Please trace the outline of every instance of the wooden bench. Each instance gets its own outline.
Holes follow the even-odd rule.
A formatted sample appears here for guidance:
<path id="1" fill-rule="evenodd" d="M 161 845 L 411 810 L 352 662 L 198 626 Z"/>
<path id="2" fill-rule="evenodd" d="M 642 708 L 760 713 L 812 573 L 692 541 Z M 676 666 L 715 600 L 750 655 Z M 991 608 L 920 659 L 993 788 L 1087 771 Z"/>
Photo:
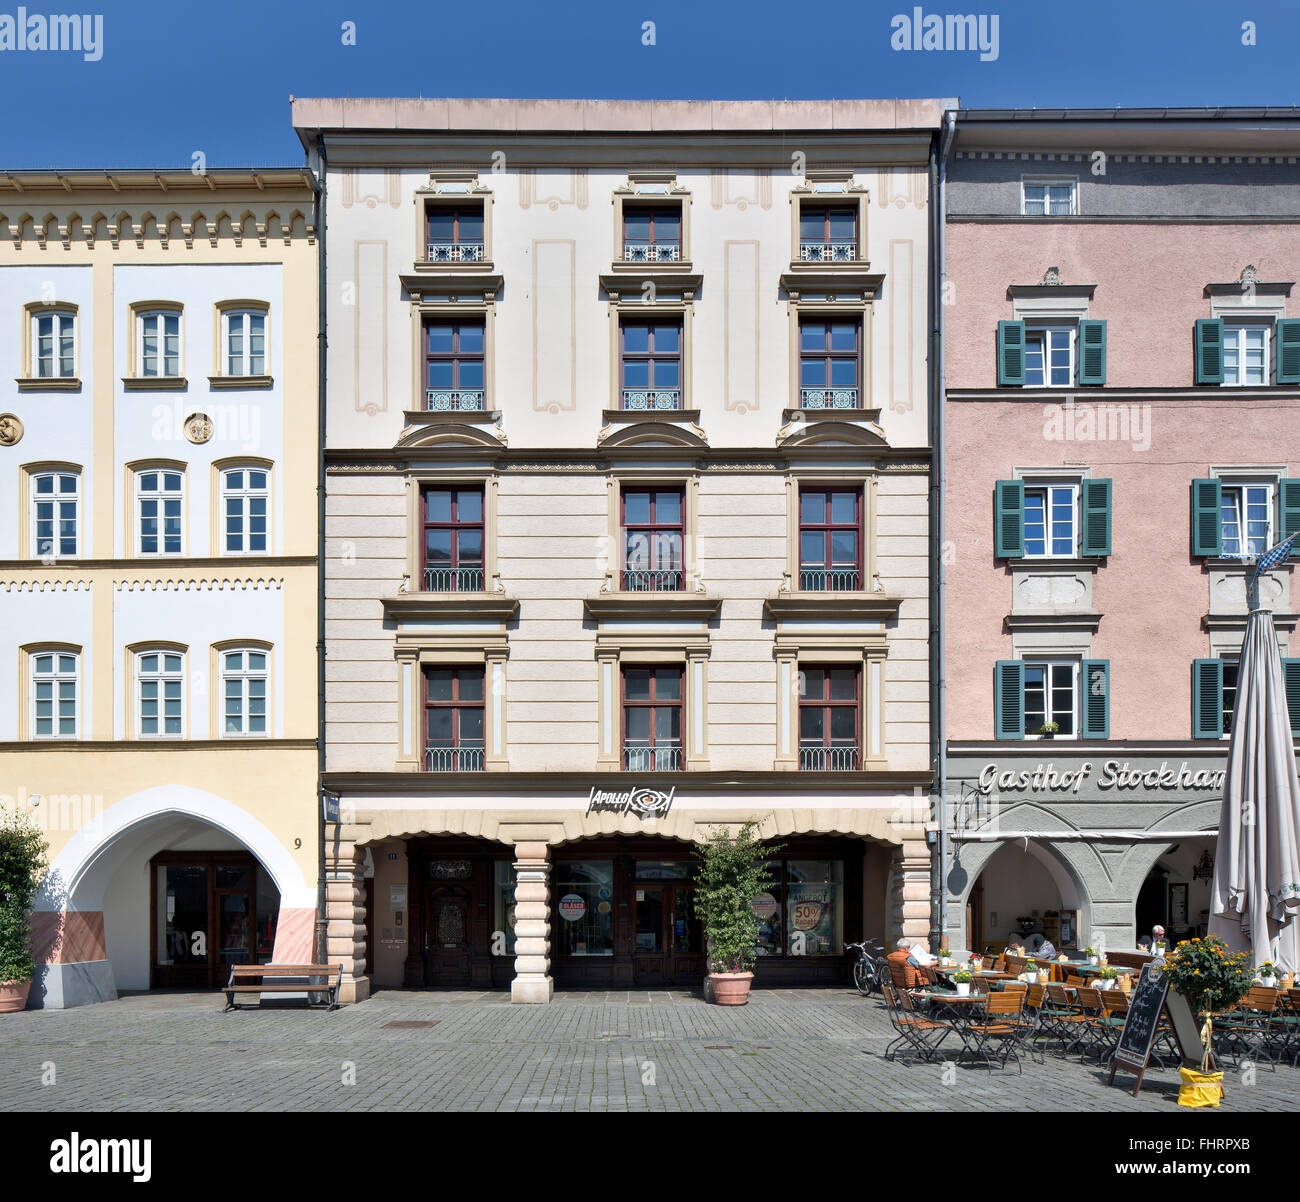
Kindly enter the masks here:
<path id="1" fill-rule="evenodd" d="M 264 965 L 232 965 L 229 980 L 224 989 L 227 999 L 226 1012 L 240 1008 L 235 999 L 237 994 L 304 993 L 308 995 L 308 1006 L 312 1004 L 313 995 L 324 997 L 327 1011 L 339 1008 L 338 995 L 341 986 L 342 964 L 270 964 Z M 324 978 L 324 984 L 307 984 L 304 978 Z M 294 982 L 283 978 L 298 978 Z"/>

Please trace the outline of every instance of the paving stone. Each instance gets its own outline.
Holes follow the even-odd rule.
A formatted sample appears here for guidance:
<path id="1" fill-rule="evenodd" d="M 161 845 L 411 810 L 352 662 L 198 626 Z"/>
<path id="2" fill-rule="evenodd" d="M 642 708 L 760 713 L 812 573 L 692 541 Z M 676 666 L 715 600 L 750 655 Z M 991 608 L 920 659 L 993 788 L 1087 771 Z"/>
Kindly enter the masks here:
<path id="1" fill-rule="evenodd" d="M 881 1003 L 841 990 L 755 990 L 747 1007 L 716 1008 L 685 991 L 561 994 L 549 1006 L 515 1006 L 502 994 L 386 991 L 337 1012 L 273 1009 L 224 1014 L 220 995 L 152 994 L 63 1011 L 32 1011 L 0 1017 L 0 1110 L 211 1110 L 216 1109 L 573 1111 L 750 1110 L 1069 1111 L 1092 1108 L 1145 1113 L 1176 1110 L 1177 1070 L 1150 1069 L 1139 1097 L 1106 1082 L 1106 1069 L 1050 1054 L 1041 1066 L 1024 1056 L 1022 1071 L 902 1063 L 883 1059 L 893 1033 Z M 1300 1094 L 1300 1070 L 1286 1066 L 1226 1072 L 1227 1109 L 1294 1111 Z M 46 1063 L 55 1068 L 55 1084 L 40 1084 Z M 389 1023 L 424 1021 L 436 1026 L 393 1028 Z M 347 1062 L 353 1066 L 355 1084 L 343 1084 Z"/>

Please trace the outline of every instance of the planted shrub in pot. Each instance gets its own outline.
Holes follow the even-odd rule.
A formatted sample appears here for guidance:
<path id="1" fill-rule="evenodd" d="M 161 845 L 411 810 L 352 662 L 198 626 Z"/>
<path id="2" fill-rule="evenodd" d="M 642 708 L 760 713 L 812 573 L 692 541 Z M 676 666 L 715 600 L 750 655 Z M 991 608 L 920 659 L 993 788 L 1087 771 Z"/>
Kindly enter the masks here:
<path id="1" fill-rule="evenodd" d="M 781 848 L 764 845 L 757 837 L 757 825 L 749 820 L 733 835 L 721 829 L 694 846 L 699 863 L 694 894 L 695 911 L 703 926 L 708 951 L 709 979 L 706 998 L 724 1006 L 746 1004 L 757 956 L 759 919 L 753 909 L 753 899 L 777 883 L 768 875 L 767 860 Z"/>
<path id="2" fill-rule="evenodd" d="M 35 968 L 31 947 L 31 924 L 32 902 L 45 872 L 47 844 L 42 833 L 28 815 L 16 808 L 0 810 L 0 1012 L 23 1010 L 26 1005 Z"/>
<path id="3" fill-rule="evenodd" d="M 956 990 L 958 996 L 969 996 L 973 975 L 971 971 L 963 969 L 953 974 L 953 978 Z"/>

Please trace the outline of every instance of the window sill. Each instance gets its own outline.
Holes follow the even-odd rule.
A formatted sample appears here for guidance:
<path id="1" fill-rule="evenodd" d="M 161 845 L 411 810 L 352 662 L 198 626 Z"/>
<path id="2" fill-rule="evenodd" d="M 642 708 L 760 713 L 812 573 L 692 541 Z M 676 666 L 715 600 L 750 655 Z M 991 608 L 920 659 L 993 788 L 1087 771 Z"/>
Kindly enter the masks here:
<path id="1" fill-rule="evenodd" d="M 833 275 L 839 273 L 845 274 L 867 272 L 870 267 L 870 260 L 863 258 L 856 258 L 849 260 L 827 261 L 803 260 L 793 257 L 789 264 L 789 273 L 802 275 L 820 273 Z"/>
<path id="2" fill-rule="evenodd" d="M 810 618 L 837 618 L 843 620 L 889 620 L 897 617 L 902 599 L 878 593 L 862 591 L 790 591 L 764 599 L 764 612 L 777 621 Z"/>
<path id="3" fill-rule="evenodd" d="M 417 260 L 413 262 L 413 271 L 417 274 L 455 276 L 494 275 L 494 264 L 491 257 L 477 260 L 449 261 L 434 262 L 427 260 Z"/>
<path id="4" fill-rule="evenodd" d="M 584 607 L 588 616 L 598 622 L 613 620 L 634 620 L 658 617 L 700 621 L 708 621 L 718 615 L 722 602 L 721 598 L 687 591 L 675 592 L 613 592 L 585 599 Z"/>
<path id="5" fill-rule="evenodd" d="M 623 260 L 614 260 L 611 264 L 611 272 L 614 274 L 635 276 L 639 278 L 648 278 L 658 275 L 692 275 L 693 265 L 690 260 L 662 260 L 638 262 Z"/>
<path id="6" fill-rule="evenodd" d="M 15 383 L 20 391 L 80 391 L 83 383 L 79 377 L 57 377 L 55 378 L 16 378 Z"/>
<path id="7" fill-rule="evenodd" d="M 441 592 L 412 592 L 380 599 L 386 615 L 392 615 L 398 622 L 418 620 L 449 621 L 472 619 L 483 619 L 505 622 L 515 617 L 520 609 L 518 600 L 499 593 Z"/>
<path id="8" fill-rule="evenodd" d="M 188 387 L 188 381 L 186 377 L 124 377 L 121 381 L 124 391 L 185 391 Z"/>
<path id="9" fill-rule="evenodd" d="M 1244 560 L 1233 557 L 1211 556 L 1201 557 L 1204 567 L 1211 570 L 1230 571 L 1238 572 L 1244 575 L 1254 570 L 1255 564 L 1248 560 Z M 1285 570 L 1289 572 L 1293 569 L 1297 561 L 1289 559 L 1275 566 L 1268 574 Z"/>
<path id="10" fill-rule="evenodd" d="M 267 389 L 272 387 L 274 382 L 273 377 L 269 375 L 251 375 L 247 376 L 208 376 L 209 387 L 215 390 L 222 389 Z"/>
<path id="11" fill-rule="evenodd" d="M 1094 633 L 1098 630 L 1103 614 L 1086 611 L 1081 612 L 1047 613 L 1014 613 L 1006 616 L 1004 620 L 1007 631 L 1032 630 L 1061 631 L 1082 630 Z"/>
<path id="12" fill-rule="evenodd" d="M 1099 556 L 1095 557 L 1007 557 L 1006 562 L 1013 570 L 1042 573 L 1087 571 L 1096 573 L 1108 557 Z"/>

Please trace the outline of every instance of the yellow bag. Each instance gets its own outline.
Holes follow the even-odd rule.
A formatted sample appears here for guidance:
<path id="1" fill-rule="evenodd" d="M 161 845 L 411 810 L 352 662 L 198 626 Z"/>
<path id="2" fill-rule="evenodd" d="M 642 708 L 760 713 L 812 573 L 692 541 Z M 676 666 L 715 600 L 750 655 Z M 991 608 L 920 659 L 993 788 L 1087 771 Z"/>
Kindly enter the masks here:
<path id="1" fill-rule="evenodd" d="M 1224 1095 L 1222 1083 L 1223 1079 L 1223 1072 L 1205 1073 L 1183 1067 L 1179 1069 L 1181 1082 L 1178 1099 L 1178 1105 L 1194 1108 L 1218 1107 Z"/>

